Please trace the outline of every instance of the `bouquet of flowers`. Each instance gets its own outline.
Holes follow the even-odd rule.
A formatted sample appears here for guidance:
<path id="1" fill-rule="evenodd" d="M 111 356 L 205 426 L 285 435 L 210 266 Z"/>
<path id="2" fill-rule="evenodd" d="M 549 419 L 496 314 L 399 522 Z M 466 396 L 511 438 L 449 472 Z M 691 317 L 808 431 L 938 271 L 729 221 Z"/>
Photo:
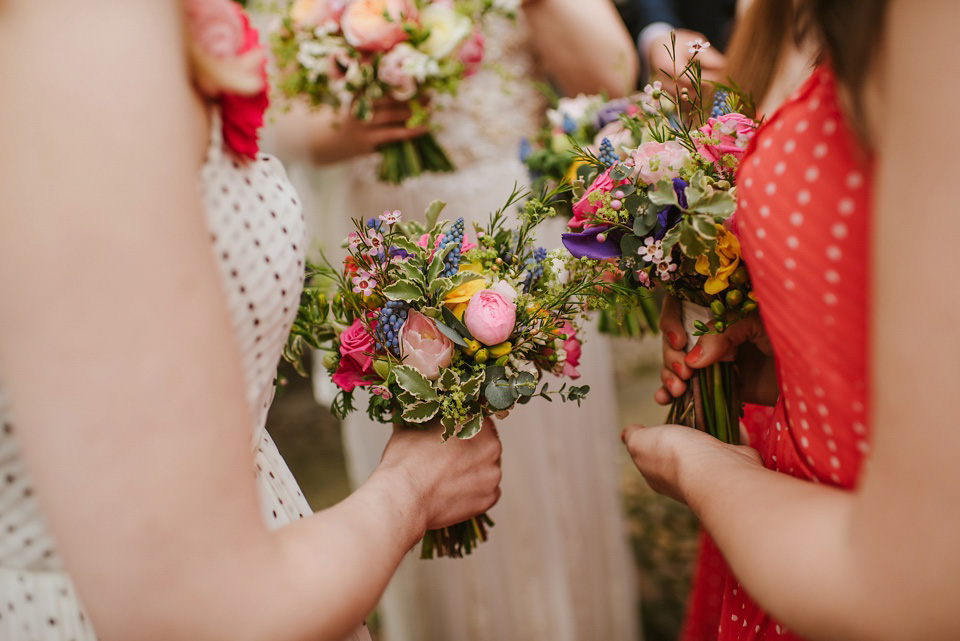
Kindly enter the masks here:
<path id="1" fill-rule="evenodd" d="M 544 125 L 533 140 L 524 140 L 519 155 L 527 167 L 535 187 L 540 189 L 572 184 L 591 175 L 592 165 L 577 153 L 582 149 L 610 164 L 627 159 L 628 151 L 649 140 L 648 125 L 655 122 L 662 125 L 670 106 L 647 91 L 628 98 L 608 100 L 602 96 L 579 95 L 575 98 L 560 98 L 554 107 L 546 112 Z M 636 290 L 632 296 L 622 292 L 618 303 L 608 301 L 600 305 L 599 328 L 602 333 L 620 336 L 640 337 L 657 327 L 657 306 L 652 296 L 645 290 Z M 564 192 L 566 197 L 557 204 L 569 213 L 572 207 L 568 192 Z"/>
<path id="2" fill-rule="evenodd" d="M 354 410 L 355 390 L 368 387 L 367 413 L 375 420 L 413 427 L 439 422 L 444 429 L 443 438 L 470 439 L 480 431 L 486 416 L 504 417 L 512 408 L 538 398 L 580 403 L 590 389 L 585 386 L 550 386 L 544 372 L 575 380 L 582 348 L 577 336 L 584 298 L 595 288 L 597 279 L 573 282 L 563 280 L 565 270 L 554 268 L 554 262 L 564 256 L 563 250 L 549 252 L 534 245 L 534 230 L 553 211 L 546 199 L 532 198 L 524 204 L 517 228 L 508 228 L 504 211 L 527 196 L 515 190 L 504 209 L 492 215 L 486 227 L 476 229 L 476 244 L 470 241 L 462 218 L 449 222 L 437 222 L 443 203 L 431 205 L 424 224 L 403 221 L 399 210 L 365 222 L 358 219 L 348 241 L 349 254 L 341 268 L 312 267 L 311 275 L 323 276 L 335 285 L 331 300 L 317 283 L 308 283 L 286 353 L 286 359 L 299 364 L 307 347 L 328 351 L 323 365 L 341 391 L 331 410 L 341 418 Z M 486 538 L 490 519 L 483 515 L 463 524 L 428 533 L 423 543 L 422 557 L 461 556 Z"/>
<path id="3" fill-rule="evenodd" d="M 573 255 L 593 260 L 587 271 L 611 274 L 621 290 L 661 288 L 683 301 L 683 315 L 691 349 L 697 336 L 710 332 L 719 333 L 757 308 L 732 221 L 736 208 L 735 172 L 758 126 L 752 117 L 750 103 L 731 90 L 720 91 L 712 113 L 705 110 L 699 64 L 695 57 L 676 77 L 685 76 L 694 87 L 693 93 L 678 87 L 672 97 L 658 84 L 645 90 L 656 98 L 673 102 L 678 116 L 665 124 L 647 123 L 651 141 L 640 144 L 624 161 L 595 156 L 581 149 L 579 157 L 591 167 L 590 182 L 579 186 L 569 233 L 564 235 L 564 244 Z M 674 403 L 668 421 L 699 428 L 729 443 L 739 441 L 739 413 L 733 364 L 724 363 L 698 371 L 685 396 Z"/>
<path id="4" fill-rule="evenodd" d="M 388 98 L 410 105 L 414 113 L 407 125 L 412 128 L 428 124 L 430 115 L 427 102 L 433 93 L 455 94 L 461 81 L 479 68 L 484 56 L 484 19 L 494 14 L 512 16 L 519 7 L 519 0 L 294 0 L 283 14 L 282 25 L 272 37 L 280 74 L 279 89 L 285 96 L 306 98 L 312 106 L 326 105 L 337 109 L 348 104 L 356 119 L 371 120 L 377 101 Z M 395 184 L 425 171 L 448 172 L 455 168 L 431 133 L 416 138 L 383 146 L 378 174 L 381 180 Z"/>

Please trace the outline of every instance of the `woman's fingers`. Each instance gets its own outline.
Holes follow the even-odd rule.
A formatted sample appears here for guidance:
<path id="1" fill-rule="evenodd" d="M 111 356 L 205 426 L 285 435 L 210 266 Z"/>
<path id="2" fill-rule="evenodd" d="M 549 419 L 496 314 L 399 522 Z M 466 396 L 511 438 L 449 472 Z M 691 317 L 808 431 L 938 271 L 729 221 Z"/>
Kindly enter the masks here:
<path id="1" fill-rule="evenodd" d="M 407 105 L 389 105 L 375 110 L 369 124 L 373 126 L 398 125 L 403 125 L 412 117 L 412 111 Z"/>
<path id="2" fill-rule="evenodd" d="M 687 339 L 682 320 L 682 304 L 680 300 L 673 296 L 667 296 L 664 301 L 659 323 L 662 334 L 674 350 L 682 350 L 686 347 Z"/>
<path id="3" fill-rule="evenodd" d="M 661 370 L 661 380 L 665 390 L 674 397 L 679 397 L 683 395 L 687 388 L 687 383 L 673 372 L 665 368 Z"/>
<path id="4" fill-rule="evenodd" d="M 409 128 L 402 126 L 392 126 L 388 127 L 370 129 L 368 135 L 368 142 L 375 148 L 385 144 L 416 138 L 428 132 L 427 127 Z"/>
<path id="5" fill-rule="evenodd" d="M 736 356 L 739 346 L 746 342 L 767 342 L 765 332 L 758 315 L 751 315 L 732 324 L 723 334 L 717 335 L 708 334 L 701 336 L 697 344 L 684 358 L 686 365 L 694 369 L 702 369 L 715 363 L 733 360 Z"/>

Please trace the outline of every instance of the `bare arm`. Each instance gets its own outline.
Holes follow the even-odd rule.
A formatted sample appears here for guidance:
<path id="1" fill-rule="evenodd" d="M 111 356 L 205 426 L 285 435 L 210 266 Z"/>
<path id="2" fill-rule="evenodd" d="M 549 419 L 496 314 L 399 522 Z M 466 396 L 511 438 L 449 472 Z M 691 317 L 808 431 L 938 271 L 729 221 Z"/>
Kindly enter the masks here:
<path id="1" fill-rule="evenodd" d="M 457 521 L 494 501 L 499 448 L 493 435 L 449 449 L 426 445 L 436 434 L 398 434 L 379 470 L 361 490 L 337 507 L 270 535 L 262 523 L 254 487 L 249 429 L 240 365 L 195 186 L 205 145 L 205 114 L 186 77 L 178 2 L 110 0 L 5 0 L 0 6 L 0 141 L 0 367 L 27 465 L 65 561 L 103 641 L 122 639 L 338 639 L 369 612 L 399 561 L 427 527 Z M 465 498 L 452 510 L 442 488 L 449 484 Z M 457 457 L 467 464 L 461 479 Z"/>
<path id="2" fill-rule="evenodd" d="M 941 106 L 960 102 L 960 86 L 945 82 L 958 59 L 949 34 L 960 17 L 960 7 L 939 2 L 892 0 L 889 39 L 879 63 L 883 108 L 876 112 L 878 156 L 873 234 L 872 389 L 873 450 L 859 488 L 847 494 L 764 471 L 747 450 L 720 445 L 699 434 L 670 427 L 631 431 L 626 435 L 636 463 L 659 489 L 691 504 L 716 539 L 748 593 L 800 635 L 816 640 L 913 640 L 960 638 L 960 617 L 956 610 L 956 595 L 960 590 L 960 512 L 956 503 L 960 490 L 960 432 L 952 399 L 959 378 L 960 343 L 950 331 L 960 320 L 960 303 L 947 286 L 960 272 L 960 260 L 955 245 L 960 233 L 951 183 L 943 178 L 960 171 L 954 151 L 960 142 L 957 128 L 888 126 L 896 122 L 938 122 L 950 113 Z M 906 235 L 915 250 L 909 271 L 891 257 Z M 914 90 L 937 83 L 947 94 L 918 105 Z"/>
<path id="3" fill-rule="evenodd" d="M 611 0 L 528 0 L 524 5 L 524 11 L 528 20 L 534 45 L 542 60 L 547 73 L 566 95 L 606 93 L 610 98 L 623 97 L 634 89 L 638 71 L 638 59 L 636 49 Z"/>

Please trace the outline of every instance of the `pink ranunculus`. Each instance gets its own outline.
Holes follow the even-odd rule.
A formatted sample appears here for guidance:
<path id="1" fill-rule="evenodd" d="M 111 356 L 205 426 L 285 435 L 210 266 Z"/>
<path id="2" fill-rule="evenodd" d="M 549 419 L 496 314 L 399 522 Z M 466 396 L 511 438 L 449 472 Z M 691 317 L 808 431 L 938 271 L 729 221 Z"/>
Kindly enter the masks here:
<path id="1" fill-rule="evenodd" d="M 589 217 L 596 213 L 600 207 L 599 202 L 591 202 L 590 196 L 597 192 L 603 193 L 608 192 L 621 185 L 627 182 L 626 180 L 615 182 L 610 175 L 611 169 L 609 169 L 597 177 L 587 190 L 583 197 L 573 205 L 573 210 L 574 216 L 568 225 L 570 229 L 575 230 L 582 229 L 589 224 Z"/>
<path id="2" fill-rule="evenodd" d="M 408 44 L 400 43 L 382 57 L 378 69 L 378 78 L 388 85 L 391 97 L 400 102 L 408 101 L 416 95 L 418 87 L 416 78 L 409 72 L 407 62 L 412 56 L 417 54 L 416 50 Z"/>
<path id="3" fill-rule="evenodd" d="M 475 339 L 488 346 L 498 345 L 508 340 L 513 332 L 516 324 L 516 303 L 503 294 L 493 290 L 485 289 L 475 294 L 471 299 L 464 314 L 464 323 Z"/>
<path id="4" fill-rule="evenodd" d="M 484 58 L 485 50 L 485 38 L 481 30 L 475 30 L 471 36 L 462 44 L 459 53 L 459 57 L 465 66 L 466 76 L 470 76 L 476 73 L 479 69 Z"/>
<path id="5" fill-rule="evenodd" d="M 680 176 L 680 170 L 690 163 L 690 153 L 679 143 L 675 141 L 668 141 L 664 143 L 650 142 L 644 143 L 632 153 L 635 174 L 648 184 L 655 184 L 663 180 L 673 179 Z"/>
<path id="6" fill-rule="evenodd" d="M 341 18 L 341 27 L 345 38 L 349 44 L 361 51 L 376 52 L 385 52 L 409 38 L 402 23 L 417 19 L 416 6 L 412 0 L 353 0 L 346 8 Z"/>
<path id="7" fill-rule="evenodd" d="M 348 4 L 348 0 L 296 0 L 291 10 L 291 17 L 297 24 L 309 28 L 314 28 L 330 22 L 338 22 Z"/>
<path id="8" fill-rule="evenodd" d="M 736 169 L 745 154 L 751 140 L 757 129 L 756 123 L 751 119 L 741 114 L 733 113 L 724 115 L 719 118 L 710 118 L 694 137 L 697 142 L 697 151 L 708 160 L 713 162 L 719 170 L 731 171 Z"/>
<path id="9" fill-rule="evenodd" d="M 433 320 L 411 309 L 400 333 L 400 349 L 404 364 L 414 367 L 428 380 L 435 380 L 439 377 L 441 369 L 449 366 L 452 362 L 454 354 L 454 344 L 438 330 Z"/>
<path id="10" fill-rule="evenodd" d="M 566 337 L 563 343 L 563 348 L 566 353 L 566 358 L 561 375 L 575 380 L 579 378 L 580 374 L 577 368 L 579 366 L 582 353 L 582 347 L 574 326 L 566 320 L 560 330 Z"/>

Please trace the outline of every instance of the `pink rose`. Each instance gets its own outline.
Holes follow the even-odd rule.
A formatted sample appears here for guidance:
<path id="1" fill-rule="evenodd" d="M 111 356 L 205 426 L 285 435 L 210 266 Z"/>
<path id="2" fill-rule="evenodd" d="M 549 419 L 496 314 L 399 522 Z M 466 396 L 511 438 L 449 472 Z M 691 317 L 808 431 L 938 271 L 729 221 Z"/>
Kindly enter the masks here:
<path id="1" fill-rule="evenodd" d="M 756 122 L 741 114 L 733 113 L 724 115 L 719 118 L 711 118 L 699 131 L 695 138 L 697 142 L 697 151 L 708 160 L 713 162 L 719 170 L 735 170 L 742 159 L 757 128 Z"/>
<path id="2" fill-rule="evenodd" d="M 675 141 L 669 141 L 664 143 L 650 142 L 643 144 L 632 153 L 635 174 L 648 184 L 655 184 L 661 181 L 679 177 L 681 169 L 690 162 L 690 154 L 681 144 Z"/>
<path id="3" fill-rule="evenodd" d="M 464 323 L 475 339 L 488 346 L 493 346 L 501 344 L 509 339 L 515 327 L 516 321 L 516 306 L 513 300 L 495 290 L 486 289 L 476 293 L 471 299 L 464 314 Z"/>
<path id="4" fill-rule="evenodd" d="M 579 378 L 580 374 L 577 368 L 579 366 L 582 353 L 582 347 L 580 342 L 577 337 L 576 329 L 569 321 L 565 321 L 559 331 L 567 337 L 563 342 L 563 348 L 566 353 L 566 358 L 561 375 L 575 380 Z"/>
<path id="5" fill-rule="evenodd" d="M 467 77 L 477 73 L 484 58 L 485 48 L 485 39 L 482 31 L 476 30 L 461 46 L 459 53 L 459 57 L 465 67 Z"/>
<path id="6" fill-rule="evenodd" d="M 627 183 L 626 179 L 615 183 L 615 182 L 610 176 L 611 169 L 607 169 L 603 174 L 599 175 L 587 190 L 583 197 L 573 205 L 573 210 L 574 216 L 569 224 L 569 228 L 574 230 L 583 228 L 588 225 L 588 219 L 597 212 L 600 207 L 599 201 L 595 202 L 591 202 L 590 196 L 597 192 L 603 193 L 611 191 L 617 186 Z"/>
<path id="7" fill-rule="evenodd" d="M 384 55 L 380 62 L 378 69 L 378 78 L 390 87 L 390 94 L 395 100 L 403 102 L 410 100 L 416 95 L 418 88 L 416 78 L 408 71 L 407 62 L 413 55 L 419 55 L 409 44 L 401 43 Z"/>
<path id="8" fill-rule="evenodd" d="M 355 387 L 373 385 L 372 381 L 366 381 L 362 380 L 365 375 L 369 373 L 373 362 L 372 353 L 374 349 L 374 341 L 372 337 L 364 326 L 361 320 L 357 319 L 340 337 L 340 347 L 341 359 L 337 371 L 332 378 L 334 383 L 346 391 L 352 391 Z"/>
<path id="9" fill-rule="evenodd" d="M 454 344 L 438 330 L 433 320 L 411 309 L 400 333 L 400 350 L 405 364 L 413 367 L 429 380 L 436 380 L 440 374 L 440 369 L 448 367 L 452 362 L 454 354 Z"/>
<path id="10" fill-rule="evenodd" d="M 349 44 L 362 51 L 386 51 L 409 38 L 403 26 L 404 21 L 416 20 L 416 7 L 412 0 L 353 0 L 347 7 L 341 18 L 341 27 L 345 38 Z"/>
<path id="11" fill-rule="evenodd" d="M 348 0 L 296 0 L 291 10 L 291 16 L 296 23 L 308 28 L 317 27 L 330 22 L 338 22 L 348 4 Z"/>

